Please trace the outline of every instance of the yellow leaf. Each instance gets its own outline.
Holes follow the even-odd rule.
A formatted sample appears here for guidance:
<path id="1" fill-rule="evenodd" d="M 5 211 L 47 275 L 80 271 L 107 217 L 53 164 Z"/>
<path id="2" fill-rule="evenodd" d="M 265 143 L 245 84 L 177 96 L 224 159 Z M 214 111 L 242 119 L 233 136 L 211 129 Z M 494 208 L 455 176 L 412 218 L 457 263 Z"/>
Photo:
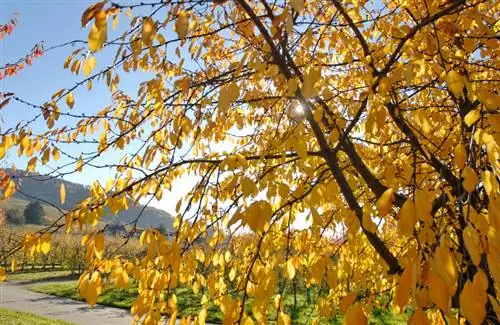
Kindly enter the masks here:
<path id="1" fill-rule="evenodd" d="M 98 290 L 97 285 L 95 282 L 91 281 L 88 285 L 86 292 L 85 299 L 86 297 L 86 302 L 91 306 L 95 305 L 97 302 Z"/>
<path id="2" fill-rule="evenodd" d="M 430 218 L 430 214 L 432 207 L 431 200 L 432 202 L 432 200 L 428 193 L 418 188 L 415 192 L 415 211 L 416 219 L 419 220 L 423 221 L 428 224 Z"/>
<path id="3" fill-rule="evenodd" d="M 206 307 L 202 307 L 198 315 L 198 324 L 201 325 L 205 325 L 205 323 L 207 315 L 207 309 Z"/>
<path id="4" fill-rule="evenodd" d="M 395 199 L 394 193 L 392 188 L 388 188 L 380 197 L 377 202 L 377 209 L 381 218 L 385 216 L 390 212 L 393 205 L 393 203 Z"/>
<path id="5" fill-rule="evenodd" d="M 463 88 L 465 87 L 465 83 L 464 78 L 460 73 L 454 70 L 452 70 L 447 73 L 445 80 L 447 84 L 448 88 L 456 98 L 460 98 L 462 93 Z"/>
<path id="6" fill-rule="evenodd" d="M 398 224 L 399 230 L 402 235 L 409 236 L 413 234 L 415 224 L 417 220 L 416 218 L 416 214 L 414 202 L 410 199 L 407 199 L 404 203 L 399 212 L 398 217 Z"/>
<path id="7" fill-rule="evenodd" d="M 52 151 L 52 157 L 55 161 L 59 160 L 60 156 L 59 150 L 55 147 L 54 147 Z"/>
<path id="8" fill-rule="evenodd" d="M 245 210 L 243 219 L 253 231 L 258 232 L 263 231 L 268 224 L 270 218 L 272 214 L 272 208 L 270 204 L 265 201 L 261 200 L 253 203 L 249 206 L 247 210 Z"/>
<path id="9" fill-rule="evenodd" d="M 417 309 L 413 314 L 409 323 L 409 325 L 429 325 L 431 324 L 427 316 L 423 310 L 421 309 Z"/>
<path id="10" fill-rule="evenodd" d="M 452 254 L 448 248 L 441 244 L 435 251 L 432 267 L 437 273 L 444 281 L 446 285 L 448 291 L 448 295 L 451 296 L 455 293 L 457 286 L 458 273 L 456 263 Z"/>
<path id="11" fill-rule="evenodd" d="M 465 146 L 461 143 L 457 145 L 454 150 L 454 160 L 456 165 L 461 169 L 463 169 L 465 166 L 467 159 L 467 154 Z"/>
<path id="12" fill-rule="evenodd" d="M 90 75 L 92 71 L 96 66 L 96 60 L 94 56 L 89 56 L 85 61 L 83 69 L 83 71 L 86 76 L 90 76 Z"/>
<path id="13" fill-rule="evenodd" d="M 304 8 L 305 6 L 305 1 L 303 0 L 290 0 L 290 4 L 292 8 L 296 11 L 300 13 Z"/>
<path id="14" fill-rule="evenodd" d="M 291 325 L 291 319 L 289 315 L 281 311 L 280 311 L 278 315 L 278 325 Z"/>
<path id="15" fill-rule="evenodd" d="M 41 251 L 44 255 L 48 254 L 51 248 L 51 237 L 50 233 L 45 233 L 41 238 L 41 245 L 40 249 Z"/>
<path id="16" fill-rule="evenodd" d="M 406 305 L 407 305 L 411 287 L 412 283 L 413 271 L 413 267 L 412 263 L 407 263 L 409 264 L 405 267 L 395 292 L 395 303 L 399 308 L 402 313 Z"/>
<path id="17" fill-rule="evenodd" d="M 77 161 L 75 169 L 77 170 L 75 171 L 81 172 L 83 168 L 83 161 L 81 155 L 78 161 Z"/>
<path id="18" fill-rule="evenodd" d="M 61 204 L 64 204 L 65 203 L 66 195 L 65 187 L 64 183 L 61 183 L 60 188 L 60 198 Z"/>
<path id="19" fill-rule="evenodd" d="M 360 303 L 356 303 L 350 307 L 344 317 L 343 324 L 345 325 L 349 325 L 354 324 L 359 325 L 368 324 L 368 320 L 366 316 Z"/>
<path id="20" fill-rule="evenodd" d="M 0 145 L 0 160 L 4 158 L 7 150 L 4 145 Z"/>
<path id="21" fill-rule="evenodd" d="M 6 281 L 5 280 L 6 276 L 6 272 L 4 268 L 2 267 L 0 267 L 0 282 Z"/>
<path id="22" fill-rule="evenodd" d="M 434 272 L 430 272 L 428 282 L 429 295 L 431 300 L 442 310 L 446 313 L 449 309 L 449 297 L 447 289 L 446 284 L 443 280 L 438 274 Z"/>
<path id="23" fill-rule="evenodd" d="M 230 105 L 230 104 L 238 99 L 239 95 L 239 88 L 238 86 L 234 81 L 226 86 L 221 88 L 221 90 L 219 98 L 218 107 L 223 110 L 227 109 Z"/>
<path id="24" fill-rule="evenodd" d="M 157 31 L 157 27 L 151 17 L 145 17 L 143 18 L 142 31 L 142 40 L 146 46 L 151 46 Z"/>
<path id="25" fill-rule="evenodd" d="M 367 230 L 372 233 L 376 233 L 377 232 L 377 228 L 376 224 L 372 220 L 370 211 L 367 209 L 365 209 L 363 215 L 362 220 L 362 224 L 363 228 Z"/>
<path id="26" fill-rule="evenodd" d="M 82 15 L 81 20 L 82 27 L 85 27 L 90 20 L 93 19 L 97 12 L 101 10 L 104 7 L 105 1 L 95 3 L 90 6 L 86 9 Z"/>
<path id="27" fill-rule="evenodd" d="M 95 22 L 95 26 L 100 30 L 107 27 L 107 11 L 105 10 L 98 10 L 95 14 L 94 18 Z"/>
<path id="28" fill-rule="evenodd" d="M 141 246 L 144 246 L 146 244 L 148 235 L 148 230 L 143 230 L 143 231 L 140 236 L 140 242 Z"/>
<path id="29" fill-rule="evenodd" d="M 490 302 L 493 307 L 494 310 L 497 317 L 500 318 L 500 304 L 499 304 L 494 296 L 488 294 L 488 297 Z"/>
<path id="30" fill-rule="evenodd" d="M 26 169 L 29 171 L 34 171 L 36 167 L 37 159 L 37 157 L 32 157 L 34 158 L 31 158 L 28 162 Z"/>
<path id="31" fill-rule="evenodd" d="M 125 289 L 128 287 L 129 277 L 127 272 L 123 268 L 119 268 L 116 274 L 115 283 L 116 287 L 120 289 Z"/>
<path id="32" fill-rule="evenodd" d="M 186 12 L 185 11 L 181 11 L 178 15 L 177 19 L 175 23 L 175 30 L 178 35 L 180 39 L 185 39 L 188 33 L 189 29 L 189 18 Z"/>
<path id="33" fill-rule="evenodd" d="M 478 121 L 480 117 L 480 110 L 478 109 L 474 109 L 467 113 L 468 114 L 464 117 L 464 121 L 466 125 L 470 127 L 472 125 Z"/>
<path id="34" fill-rule="evenodd" d="M 350 306 L 355 302 L 357 295 L 357 293 L 355 292 L 351 292 L 345 296 L 340 300 L 340 304 L 339 306 L 342 312 L 345 314 Z"/>
<path id="35" fill-rule="evenodd" d="M 288 94 L 291 96 L 293 96 L 295 93 L 298 87 L 298 80 L 297 82 L 296 78 L 292 78 L 287 80 Z"/>
<path id="36" fill-rule="evenodd" d="M 463 239 L 468 252 L 471 257 L 472 261 L 475 265 L 479 265 L 481 259 L 481 255 L 483 252 L 480 238 L 475 228 L 468 224 L 467 225 L 463 232 Z"/>
<path id="37" fill-rule="evenodd" d="M 169 320 L 168 325 L 173 325 L 177 324 L 177 310 L 175 310 L 171 316 Z M 181 323 L 182 325 L 182 322 Z"/>
<path id="38" fill-rule="evenodd" d="M 3 194 L 4 198 L 8 198 L 12 196 L 14 193 L 16 188 L 15 187 L 15 182 L 11 180 L 10 179 L 5 189 Z"/>
<path id="39" fill-rule="evenodd" d="M 240 182 L 244 198 L 245 197 L 255 196 L 258 193 L 258 189 L 256 185 L 253 180 L 248 177 L 244 176 L 243 175 Z"/>
<path id="40" fill-rule="evenodd" d="M 107 28 L 105 25 L 104 27 L 100 29 L 94 24 L 91 28 L 88 38 L 88 45 L 90 50 L 94 52 L 98 51 L 102 48 L 104 44 L 107 39 Z"/>
<path id="41" fill-rule="evenodd" d="M 470 192 L 474 191 L 475 188 L 479 182 L 479 179 L 477 175 L 473 169 L 468 166 L 467 166 L 463 169 L 462 174 L 463 179 L 464 177 L 463 184 L 463 185 L 466 191 Z"/>
<path id="42" fill-rule="evenodd" d="M 295 277 L 295 268 L 291 260 L 289 258 L 286 263 L 286 272 L 285 272 L 288 279 L 291 280 Z"/>
<path id="43" fill-rule="evenodd" d="M 281 198 L 285 199 L 289 196 L 290 192 L 290 188 L 287 184 L 283 183 L 280 183 L 278 187 L 278 192 Z"/>
<path id="44" fill-rule="evenodd" d="M 95 236 L 94 243 L 94 250 L 95 254 L 98 259 L 102 259 L 104 250 L 104 234 L 102 231 Z"/>
<path id="45" fill-rule="evenodd" d="M 315 97 L 316 96 L 318 92 L 316 88 L 316 84 L 319 80 L 321 77 L 321 71 L 314 68 L 315 69 L 311 69 L 305 73 L 304 73 L 303 77 L 302 94 L 307 98 Z"/>
<path id="46" fill-rule="evenodd" d="M 473 282 L 467 280 L 460 294 L 460 303 L 461 311 L 464 317 L 469 321 L 471 325 L 481 325 L 483 321 L 486 316 L 486 306 L 487 299 L 486 288 L 484 288 L 479 279 L 480 273 L 476 273 Z"/>
<path id="47" fill-rule="evenodd" d="M 482 175 L 482 180 L 484 187 L 485 190 L 488 196 L 488 197 L 493 198 L 498 190 L 499 188 L 498 183 L 496 179 L 494 174 L 490 171 L 485 171 Z"/>
<path id="48" fill-rule="evenodd" d="M 67 104 L 69 108 L 73 108 L 74 104 L 74 97 L 72 92 L 69 92 L 66 97 L 66 104 Z"/>

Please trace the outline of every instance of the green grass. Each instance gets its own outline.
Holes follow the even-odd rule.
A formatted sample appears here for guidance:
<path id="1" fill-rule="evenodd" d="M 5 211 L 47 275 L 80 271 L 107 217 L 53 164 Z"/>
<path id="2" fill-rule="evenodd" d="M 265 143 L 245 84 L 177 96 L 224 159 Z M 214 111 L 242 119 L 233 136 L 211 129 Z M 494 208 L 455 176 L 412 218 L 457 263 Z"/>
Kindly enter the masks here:
<path id="1" fill-rule="evenodd" d="M 56 320 L 51 320 L 46 318 L 40 317 L 30 313 L 20 312 L 2 308 L 0 308 L 0 324 L 7 325 L 70 325 L 72 324 L 67 322 Z"/>
<path id="2" fill-rule="evenodd" d="M 9 282 L 30 282 L 50 280 L 59 279 L 68 277 L 72 275 L 71 271 L 59 270 L 51 271 L 28 272 L 22 273 L 19 272 L 8 274 L 6 280 Z"/>
<path id="3" fill-rule="evenodd" d="M 297 304 L 294 309 L 293 302 L 293 295 L 286 293 L 284 302 L 285 311 L 293 317 L 294 324 L 308 324 L 316 314 L 315 310 L 314 303 L 308 304 L 305 295 L 297 295 Z M 112 288 L 105 291 L 98 299 L 99 304 L 121 308 L 129 309 L 137 295 L 137 289 L 132 285 L 127 289 L 116 289 Z M 58 296 L 67 297 L 74 299 L 82 300 L 77 293 L 77 287 L 75 281 L 69 281 L 57 283 L 39 284 L 31 287 L 30 290 L 37 292 Z M 195 295 L 190 288 L 183 287 L 176 290 L 177 301 L 177 308 L 182 316 L 193 315 L 197 315 L 200 308 L 201 294 Z M 401 314 L 394 314 L 385 310 L 374 308 L 370 316 L 369 323 L 375 325 L 384 324 L 393 325 L 406 324 L 409 317 L 409 313 Z M 207 322 L 214 323 L 222 323 L 223 316 L 219 308 L 213 304 L 209 304 L 208 311 Z M 321 318 L 321 324 L 342 324 L 341 312 L 337 312 L 334 317 L 326 318 Z M 275 312 L 274 307 L 270 307 L 268 318 L 270 324 L 275 323 Z M 246 309 L 248 313 L 251 313 L 251 299 L 247 301 Z"/>

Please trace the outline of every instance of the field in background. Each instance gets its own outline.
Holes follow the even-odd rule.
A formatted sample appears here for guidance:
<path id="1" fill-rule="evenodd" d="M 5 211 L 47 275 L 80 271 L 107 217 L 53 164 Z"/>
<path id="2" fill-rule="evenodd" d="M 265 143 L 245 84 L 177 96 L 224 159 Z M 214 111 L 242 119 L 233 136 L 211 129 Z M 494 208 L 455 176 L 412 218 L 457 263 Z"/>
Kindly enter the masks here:
<path id="1" fill-rule="evenodd" d="M 77 231 L 70 233 L 65 233 L 62 229 L 52 235 L 51 246 L 50 251 L 46 254 L 39 252 L 32 253 L 26 250 L 20 250 L 6 260 L 2 266 L 10 273 L 12 260 L 15 259 L 16 269 L 16 273 L 31 272 L 56 271 L 69 271 L 79 274 L 85 269 L 85 255 L 86 251 L 81 242 L 82 239 L 81 232 Z M 0 228 L 0 255 L 6 254 L 11 248 L 19 244 L 24 238 L 25 234 L 34 232 L 42 228 L 42 226 L 28 225 L 21 226 L 5 225 Z M 140 253 L 141 249 L 137 239 L 131 238 L 124 247 L 123 244 L 125 241 L 124 237 L 107 235 L 104 255 L 107 256 L 116 251 L 126 257 L 135 257 Z M 6 278 L 9 280 L 10 275 Z"/>

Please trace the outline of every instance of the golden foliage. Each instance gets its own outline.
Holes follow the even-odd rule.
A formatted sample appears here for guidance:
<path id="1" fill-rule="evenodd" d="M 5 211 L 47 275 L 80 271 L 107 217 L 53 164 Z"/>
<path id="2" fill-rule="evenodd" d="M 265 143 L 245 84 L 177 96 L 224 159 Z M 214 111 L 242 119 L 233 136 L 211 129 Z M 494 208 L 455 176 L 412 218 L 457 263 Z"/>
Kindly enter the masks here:
<path id="1" fill-rule="evenodd" d="M 63 144 L 89 143 L 94 152 L 75 157 L 67 163 L 76 172 L 91 173 L 93 167 L 112 168 L 116 177 L 95 181 L 89 190 L 89 196 L 46 230 L 83 228 L 87 270 L 80 279 L 80 293 L 92 305 L 109 280 L 123 289 L 131 280 L 138 282 L 138 296 L 130 312 L 147 325 L 159 322 L 163 314 L 178 315 L 174 288 L 184 285 L 204 295 L 196 322 L 203 323 L 207 316 L 206 301 L 211 301 L 222 310 L 225 324 L 263 323 L 274 301 L 276 323 L 289 325 L 293 320 L 282 307 L 281 282 L 302 279 L 308 287 L 324 288 L 318 299 L 316 323 L 336 313 L 332 306 L 339 305 L 346 323 L 366 323 L 380 293 L 389 293 L 400 312 L 412 306 L 411 325 L 455 320 L 453 313 L 475 325 L 487 319 L 497 321 L 500 251 L 497 234 L 500 226 L 500 136 L 498 58 L 498 4 L 492 0 L 472 1 L 289 1 L 280 6 L 271 1 L 165 2 L 145 15 L 147 4 L 125 5 L 103 2 L 90 6 L 82 15 L 82 26 L 91 22 L 87 49 L 77 49 L 63 64 L 75 75 L 82 69 L 86 79 L 72 88 L 56 92 L 50 102 L 41 105 L 47 129 L 37 133 L 27 125 L 1 137 L 0 158 L 13 148 L 28 161 L 28 170 L 36 171 L 39 152 L 42 164 L 66 159 Z M 99 222 L 106 211 L 116 214 L 140 202 L 169 200 L 168 193 L 188 177 L 196 178 L 196 185 L 177 203 L 172 232 L 165 235 L 152 228 L 143 229 L 139 240 L 144 251 L 134 259 L 105 255 L 108 242 Z M 74 106 L 73 90 L 79 87 L 95 88 L 99 79 L 111 91 L 111 103 L 62 127 L 54 123 Z M 125 32 L 108 43 L 107 19 L 113 15 L 113 30 L 122 14 L 131 21 Z M 23 245 L 36 252 L 50 253 L 50 238 L 34 234 Z M 120 80 L 128 75 L 136 78 L 143 71 L 144 80 L 131 95 L 121 88 Z M 103 70 L 96 72 L 95 51 L 115 51 L 113 62 L 103 62 Z M 2 175 L 0 186 L 4 197 L 12 196 L 17 187 L 8 175 Z M 58 101 L 65 96 L 68 108 L 58 108 Z M 96 157 L 111 156 L 103 167 Z"/>

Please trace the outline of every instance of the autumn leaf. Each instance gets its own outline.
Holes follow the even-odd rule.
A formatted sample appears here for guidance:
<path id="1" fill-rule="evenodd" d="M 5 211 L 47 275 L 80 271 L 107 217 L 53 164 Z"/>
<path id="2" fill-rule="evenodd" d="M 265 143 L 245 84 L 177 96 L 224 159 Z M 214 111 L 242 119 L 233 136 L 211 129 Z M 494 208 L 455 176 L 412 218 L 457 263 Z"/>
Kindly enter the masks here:
<path id="1" fill-rule="evenodd" d="M 366 316 L 360 303 L 356 303 L 350 307 L 344 317 L 343 323 L 344 325 L 357 324 L 368 324 L 368 319 Z"/>
<path id="2" fill-rule="evenodd" d="M 407 199 L 399 211 L 398 216 L 398 226 L 400 231 L 403 235 L 410 236 L 413 234 L 415 224 L 417 222 L 415 205 L 411 199 Z"/>
<path id="3" fill-rule="evenodd" d="M 41 240 L 40 247 L 41 252 L 45 255 L 47 255 L 51 249 L 51 235 L 48 233 L 44 233 L 40 239 Z"/>
<path id="4" fill-rule="evenodd" d="M 69 108 L 73 108 L 74 104 L 74 97 L 72 92 L 69 92 L 66 96 L 66 104 L 67 104 Z"/>
<path id="5" fill-rule="evenodd" d="M 466 125 L 470 127 L 478 121 L 480 117 L 480 112 L 478 109 L 474 109 L 467 113 L 468 114 L 464 117 L 464 121 Z"/>
<path id="6" fill-rule="evenodd" d="M 66 199 L 66 192 L 64 183 L 61 183 L 60 188 L 60 200 L 61 204 L 64 204 Z"/>
<path id="7" fill-rule="evenodd" d="M 410 325 L 429 325 L 431 324 L 427 316 L 423 310 L 419 308 L 420 309 L 415 310 L 409 322 Z"/>
<path id="8" fill-rule="evenodd" d="M 146 46 L 151 46 L 154 38 L 156 34 L 157 30 L 156 24 L 153 21 L 151 17 L 145 17 L 143 18 L 142 31 L 142 40 Z"/>
<path id="9" fill-rule="evenodd" d="M 98 259 L 102 259 L 103 258 L 104 248 L 104 234 L 103 232 L 99 232 L 95 237 L 94 242 L 94 250 L 95 254 Z"/>
<path id="10" fill-rule="evenodd" d="M 100 50 L 103 46 L 107 39 L 107 27 L 105 26 L 99 29 L 94 23 L 91 28 L 88 38 L 88 45 L 90 50 L 94 52 L 96 52 Z M 84 65 L 84 72 L 86 71 Z M 87 73 L 84 74 L 88 75 Z"/>
<path id="11" fill-rule="evenodd" d="M 303 0 L 290 0 L 290 6 L 296 11 L 300 13 L 304 8 L 305 6 L 305 1 Z"/>
<path id="12" fill-rule="evenodd" d="M 475 187 L 479 183 L 479 179 L 477 175 L 473 169 L 468 166 L 467 166 L 463 169 L 462 174 L 462 176 L 464 180 L 463 185 L 466 191 L 470 192 L 474 191 Z"/>
<path id="13" fill-rule="evenodd" d="M 434 272 L 430 272 L 428 282 L 429 294 L 432 301 L 442 310 L 447 313 L 449 309 L 449 299 L 450 299 L 446 285 L 444 281 L 438 274 Z"/>
<path id="14" fill-rule="evenodd" d="M 189 31 L 189 18 L 186 12 L 185 11 L 181 11 L 178 15 L 177 19 L 175 23 L 175 30 L 178 35 L 180 39 L 185 39 Z"/>
<path id="15" fill-rule="evenodd" d="M 345 314 L 350 306 L 356 301 L 357 294 L 356 292 L 352 292 L 348 294 L 341 299 L 339 307 L 340 307 L 341 311 Z"/>
<path id="16" fill-rule="evenodd" d="M 394 192 L 392 188 L 389 188 L 383 193 L 377 201 L 377 209 L 379 213 L 380 216 L 383 217 L 387 215 L 391 210 L 395 199 Z"/>
<path id="17" fill-rule="evenodd" d="M 463 169 L 465 166 L 467 160 L 467 156 L 466 149 L 464 145 L 460 143 L 460 144 L 457 145 L 454 150 L 454 160 L 456 165 L 461 169 Z"/>
<path id="18" fill-rule="evenodd" d="M 452 70 L 447 73 L 445 80 L 448 87 L 448 88 L 456 98 L 460 98 L 462 93 L 463 88 L 465 87 L 465 83 L 464 78 L 459 72 L 455 70 Z"/>
<path id="19" fill-rule="evenodd" d="M 83 69 L 85 76 L 90 76 L 90 75 L 92 71 L 96 66 L 96 60 L 94 56 L 89 56 L 85 61 Z"/>
<path id="20" fill-rule="evenodd" d="M 286 265 L 286 271 L 285 273 L 288 279 L 291 280 L 295 277 L 295 268 L 291 260 L 287 260 Z"/>
<path id="21" fill-rule="evenodd" d="M 473 281 L 467 280 L 461 293 L 460 296 L 461 311 L 465 318 L 469 321 L 471 325 L 478 325 L 482 324 L 484 319 L 486 316 L 486 303 L 488 298 L 486 293 L 487 287 L 487 280 L 484 279 L 485 277 L 483 273 L 479 272 L 474 277 Z"/>
<path id="22" fill-rule="evenodd" d="M 97 12 L 99 12 L 104 7 L 105 1 L 95 3 L 88 7 L 84 12 L 81 18 L 81 27 L 85 27 L 91 19 L 93 19 Z"/>

